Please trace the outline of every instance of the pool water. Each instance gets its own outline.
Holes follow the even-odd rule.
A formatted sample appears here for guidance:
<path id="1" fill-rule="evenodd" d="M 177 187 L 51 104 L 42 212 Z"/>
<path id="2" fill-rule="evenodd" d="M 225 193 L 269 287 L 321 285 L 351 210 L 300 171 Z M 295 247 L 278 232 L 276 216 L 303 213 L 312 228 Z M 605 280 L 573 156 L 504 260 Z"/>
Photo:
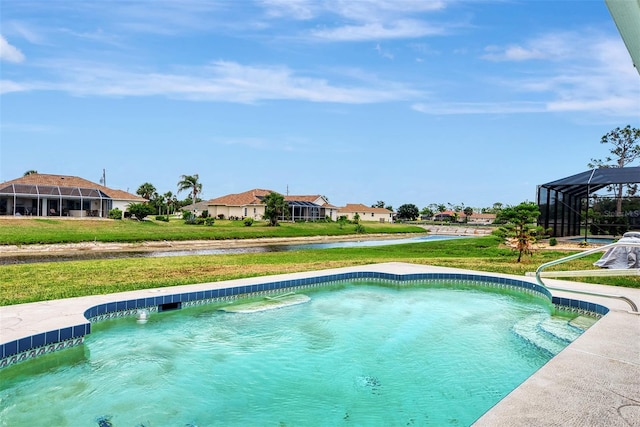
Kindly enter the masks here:
<path id="1" fill-rule="evenodd" d="M 256 313 L 231 313 L 218 310 L 219 306 L 203 306 L 152 315 L 144 325 L 129 317 L 95 324 L 83 346 L 51 354 L 0 370 L 0 426 L 93 426 L 103 425 L 124 426 L 311 426 L 469 425 L 549 360 L 572 339 L 556 333 L 545 339 L 555 341 L 556 347 L 535 344 L 534 334 L 544 334 L 543 324 L 566 325 L 565 332 L 573 339 L 580 334 L 562 318 L 551 316 L 552 305 L 540 298 L 524 294 L 440 287 L 414 287 L 404 288 L 358 283 L 305 292 L 312 299 L 307 303 Z"/>

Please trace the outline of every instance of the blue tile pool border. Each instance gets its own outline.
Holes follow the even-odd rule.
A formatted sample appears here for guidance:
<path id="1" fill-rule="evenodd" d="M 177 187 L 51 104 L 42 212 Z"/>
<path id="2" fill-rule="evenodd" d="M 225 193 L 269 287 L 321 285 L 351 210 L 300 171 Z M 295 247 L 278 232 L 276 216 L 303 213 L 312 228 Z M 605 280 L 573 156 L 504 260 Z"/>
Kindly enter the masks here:
<path id="1" fill-rule="evenodd" d="M 108 302 L 90 307 L 84 311 L 86 323 L 40 333 L 0 344 L 0 369 L 51 352 L 83 344 L 84 336 L 91 333 L 91 323 L 118 317 L 132 316 L 143 310 L 150 312 L 163 311 L 163 307 L 180 308 L 234 300 L 240 298 L 328 285 L 334 283 L 360 281 L 377 281 L 399 285 L 422 284 L 430 282 L 447 285 L 468 285 L 489 286 L 522 292 L 545 298 L 554 304 L 556 308 L 599 318 L 607 313 L 610 309 L 597 304 L 566 298 L 552 297 L 550 291 L 539 284 L 518 279 L 477 274 L 457 273 L 428 273 L 396 274 L 381 272 L 357 271 L 269 282 L 179 293 Z"/>

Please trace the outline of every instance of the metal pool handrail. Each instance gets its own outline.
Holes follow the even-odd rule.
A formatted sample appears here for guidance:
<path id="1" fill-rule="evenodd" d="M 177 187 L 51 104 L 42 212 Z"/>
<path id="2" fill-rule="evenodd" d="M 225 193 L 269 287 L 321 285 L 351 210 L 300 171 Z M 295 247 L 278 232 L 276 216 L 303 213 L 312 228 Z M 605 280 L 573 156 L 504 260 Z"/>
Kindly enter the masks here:
<path id="1" fill-rule="evenodd" d="M 622 295 L 608 294 L 596 292 L 582 291 L 551 287 L 545 285 L 541 278 L 542 272 L 545 268 L 583 257 L 591 254 L 615 247 L 623 246 L 640 247 L 640 243 L 622 242 L 616 242 L 588 250 L 552 261 L 543 264 L 538 267 L 535 273 L 536 280 L 538 284 L 549 289 L 603 297 L 620 299 L 628 303 L 631 307 L 634 313 L 638 313 L 638 308 L 634 302 L 628 298 Z M 609 275 L 638 275 L 635 269 L 615 269 L 609 271 Z M 588 271 L 580 271 L 581 276 L 589 276 Z M 561 277 L 565 273 L 565 277 L 568 272 L 559 272 Z M 552 276 L 552 273 L 544 276 Z"/>

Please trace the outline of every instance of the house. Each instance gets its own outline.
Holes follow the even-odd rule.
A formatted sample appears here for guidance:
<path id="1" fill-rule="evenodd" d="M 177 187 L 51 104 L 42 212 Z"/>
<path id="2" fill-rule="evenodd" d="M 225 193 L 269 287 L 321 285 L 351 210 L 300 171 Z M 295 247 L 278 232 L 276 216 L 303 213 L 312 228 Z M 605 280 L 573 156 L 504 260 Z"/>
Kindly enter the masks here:
<path id="1" fill-rule="evenodd" d="M 262 201 L 264 197 L 273 192 L 272 190 L 260 189 L 254 189 L 241 193 L 228 195 L 209 200 L 207 206 L 209 215 L 214 217 L 233 218 L 244 218 L 249 217 L 255 219 L 262 219 L 265 211 L 265 206 Z M 287 195 L 283 196 L 289 207 L 290 213 L 289 220 L 300 221 L 312 221 L 324 219 L 328 217 L 335 221 L 337 208 L 329 203 L 326 197 L 318 195 Z"/>
<path id="2" fill-rule="evenodd" d="M 432 221 L 446 221 L 462 223 L 474 224 L 481 225 L 481 224 L 488 225 L 493 223 L 496 218 L 496 214 L 489 214 L 477 213 L 473 212 L 470 216 L 466 216 L 464 212 L 445 211 L 437 213 L 433 216 Z M 422 217 L 421 217 L 421 219 L 427 219 Z"/>
<path id="3" fill-rule="evenodd" d="M 208 201 L 199 201 L 201 202 L 194 203 L 184 206 L 179 209 L 181 211 L 187 211 L 193 213 L 197 216 L 199 216 L 206 210 L 208 210 Z"/>
<path id="4" fill-rule="evenodd" d="M 347 204 L 347 205 L 338 209 L 338 217 L 344 216 L 349 220 L 353 220 L 356 214 L 358 214 L 361 221 L 389 222 L 393 222 L 394 212 L 391 211 L 385 208 L 377 208 L 371 207 L 361 204 Z"/>
<path id="5" fill-rule="evenodd" d="M 117 208 L 125 213 L 129 204 L 146 202 L 146 199 L 140 197 L 121 190 L 115 190 L 75 176 L 33 173 L 4 183 L 0 183 L 0 215 L 6 215 L 19 216 L 23 215 L 42 216 L 95 217 L 107 218 L 110 210 Z"/>
<path id="6" fill-rule="evenodd" d="M 472 215 L 468 217 L 468 223 L 471 224 L 489 225 L 494 223 L 496 219 L 496 215 L 494 214 L 480 213 L 473 213 Z"/>

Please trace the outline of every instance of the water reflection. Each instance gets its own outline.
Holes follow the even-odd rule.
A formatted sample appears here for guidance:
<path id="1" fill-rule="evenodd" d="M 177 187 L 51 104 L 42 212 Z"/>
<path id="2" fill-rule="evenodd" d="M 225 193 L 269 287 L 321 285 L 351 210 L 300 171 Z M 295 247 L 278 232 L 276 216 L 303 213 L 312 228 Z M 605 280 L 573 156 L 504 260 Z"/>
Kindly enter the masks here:
<path id="1" fill-rule="evenodd" d="M 280 252 L 299 250 L 381 246 L 455 239 L 464 236 L 438 235 L 430 235 L 408 238 L 352 241 L 345 241 L 325 243 L 311 243 L 250 246 L 250 247 L 219 248 L 184 250 L 168 250 L 154 251 L 108 252 L 65 254 L 31 255 L 26 255 L 13 258 L 0 258 L 0 265 L 17 264 L 41 262 L 58 262 L 84 260 L 156 257 L 167 257 L 197 255 L 213 255 Z"/>

